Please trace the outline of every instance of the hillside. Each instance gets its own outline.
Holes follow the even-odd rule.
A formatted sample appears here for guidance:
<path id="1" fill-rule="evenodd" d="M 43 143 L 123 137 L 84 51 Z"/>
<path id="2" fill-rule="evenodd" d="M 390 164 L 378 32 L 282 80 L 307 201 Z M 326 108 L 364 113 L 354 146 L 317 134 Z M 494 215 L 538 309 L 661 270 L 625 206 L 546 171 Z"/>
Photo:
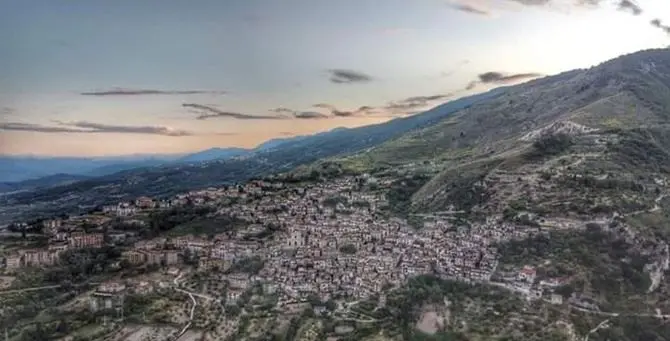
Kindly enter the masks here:
<path id="1" fill-rule="evenodd" d="M 17 182 L 10 182 L 0 183 L 0 193 L 31 190 L 69 184 L 80 180 L 88 179 L 89 177 L 80 175 L 60 174 L 56 174 L 36 179 Z"/>
<path id="2" fill-rule="evenodd" d="M 634 318 L 651 316 L 670 309 L 666 298 L 670 291 L 667 284 L 670 234 L 669 200 L 670 156 L 670 49 L 645 51 L 621 57 L 586 70 L 573 71 L 510 88 L 504 95 L 473 105 L 429 127 L 414 131 L 364 152 L 345 157 L 326 160 L 300 169 L 293 175 L 317 173 L 330 177 L 348 173 L 369 173 L 371 177 L 388 181 L 389 214 L 406 219 L 419 228 L 445 220 L 466 231 L 476 230 L 492 224 L 510 231 L 497 246 L 501 255 L 497 276 L 507 279 L 524 266 L 532 266 L 542 278 L 568 278 L 563 297 L 583 309 L 597 309 L 600 313 L 587 317 L 563 313 L 563 317 L 582 336 L 609 316 L 618 316 L 619 312 L 629 312 Z M 661 328 L 644 330 L 622 318 L 611 321 L 608 330 L 595 339 L 641 340 L 652 335 L 662 335 Z M 555 317 L 542 323 L 555 323 Z"/>

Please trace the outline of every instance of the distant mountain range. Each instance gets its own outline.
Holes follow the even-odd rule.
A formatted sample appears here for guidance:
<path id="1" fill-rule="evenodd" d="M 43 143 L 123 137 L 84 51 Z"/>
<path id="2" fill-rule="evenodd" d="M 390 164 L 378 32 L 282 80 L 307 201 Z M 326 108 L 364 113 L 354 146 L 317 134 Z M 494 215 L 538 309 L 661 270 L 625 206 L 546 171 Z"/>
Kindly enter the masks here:
<path id="1" fill-rule="evenodd" d="M 59 184 L 54 180 L 67 178 L 72 181 L 108 175 L 127 170 L 160 166 L 196 163 L 216 160 L 220 160 L 273 150 L 285 143 L 296 142 L 307 138 L 307 136 L 297 136 L 297 137 L 274 139 L 267 141 L 252 149 L 236 148 L 213 148 L 190 154 L 144 155 L 137 155 L 106 157 L 51 157 L 29 156 L 0 156 L 0 193 L 9 191 L 32 188 L 39 184 Z"/>

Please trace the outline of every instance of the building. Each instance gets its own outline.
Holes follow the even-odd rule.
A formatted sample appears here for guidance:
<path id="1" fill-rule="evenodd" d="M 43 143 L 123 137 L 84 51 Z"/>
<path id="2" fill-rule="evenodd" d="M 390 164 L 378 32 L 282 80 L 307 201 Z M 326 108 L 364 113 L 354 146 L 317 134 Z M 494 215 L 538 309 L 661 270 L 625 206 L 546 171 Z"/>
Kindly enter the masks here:
<path id="1" fill-rule="evenodd" d="M 524 281 L 529 283 L 533 283 L 535 279 L 536 275 L 536 269 L 530 266 L 524 266 L 518 275 L 519 280 Z"/>
<path id="2" fill-rule="evenodd" d="M 86 234 L 84 233 L 79 233 L 70 235 L 69 243 L 72 248 L 97 248 L 102 247 L 104 239 L 103 234 L 99 233 Z"/>
<path id="3" fill-rule="evenodd" d="M 132 251 L 124 251 L 121 256 L 121 258 L 127 261 L 131 264 L 134 265 L 138 265 L 144 263 L 146 259 L 144 252 L 134 251 L 130 250 Z"/>
<path id="4" fill-rule="evenodd" d="M 148 197 L 140 197 L 135 200 L 135 206 L 144 209 L 154 208 L 155 205 L 153 199 L 152 199 Z"/>
<path id="5" fill-rule="evenodd" d="M 116 282 L 108 282 L 100 285 L 95 292 L 92 293 L 89 299 L 90 308 L 92 312 L 105 311 L 114 311 L 118 313 L 122 311 L 126 288 L 125 284 Z"/>
<path id="6" fill-rule="evenodd" d="M 25 250 L 23 256 L 23 264 L 26 266 L 42 266 L 51 265 L 55 264 L 58 260 L 58 253 L 56 252 L 45 250 Z"/>
<path id="7" fill-rule="evenodd" d="M 297 230 L 293 230 L 289 232 L 289 237 L 286 242 L 288 247 L 291 248 L 295 248 L 304 246 L 305 242 L 305 239 L 302 233 L 302 231 Z"/>
<path id="8" fill-rule="evenodd" d="M 60 228 L 62 224 L 62 220 L 60 219 L 52 219 L 48 220 L 43 220 L 42 224 L 46 231 L 50 233 L 54 233 Z"/>
<path id="9" fill-rule="evenodd" d="M 550 301 L 552 304 L 559 305 L 563 304 L 563 296 L 562 296 L 558 294 L 552 294 L 550 298 Z"/>
<path id="10" fill-rule="evenodd" d="M 178 264 L 179 262 L 179 253 L 176 251 L 172 250 L 170 251 L 166 251 L 164 254 L 164 258 L 166 266 L 167 265 L 171 265 Z"/>
<path id="11" fill-rule="evenodd" d="M 5 263 L 6 269 L 12 271 L 18 269 L 22 266 L 22 256 L 18 254 L 14 254 L 7 256 L 5 259 Z"/>

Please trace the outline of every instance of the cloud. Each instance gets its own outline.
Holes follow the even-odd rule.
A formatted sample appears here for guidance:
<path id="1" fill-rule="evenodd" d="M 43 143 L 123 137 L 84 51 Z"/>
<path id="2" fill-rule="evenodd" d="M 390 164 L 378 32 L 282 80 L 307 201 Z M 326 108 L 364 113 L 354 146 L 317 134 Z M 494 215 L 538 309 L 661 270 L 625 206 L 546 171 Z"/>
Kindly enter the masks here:
<path id="1" fill-rule="evenodd" d="M 81 93 L 81 95 L 90 96 L 129 96 L 152 95 L 183 95 L 206 94 L 215 94 L 220 95 L 226 93 L 223 91 L 199 90 L 167 90 L 145 89 L 136 89 L 116 88 L 112 88 L 114 89 L 100 91 L 86 92 Z"/>
<path id="2" fill-rule="evenodd" d="M 471 14 L 479 15 L 484 16 L 490 16 L 492 12 L 490 12 L 486 9 L 481 8 L 472 4 L 462 3 L 451 3 L 447 5 L 453 9 L 459 11 Z"/>
<path id="3" fill-rule="evenodd" d="M 11 122 L 6 123 L 0 123 L 0 130 L 11 131 L 25 131 L 45 133 L 85 133 L 89 131 L 87 131 L 63 127 L 58 127 L 46 126 L 37 124 L 25 123 Z"/>
<path id="4" fill-rule="evenodd" d="M 406 108 L 416 108 L 423 107 L 427 105 L 431 102 L 439 100 L 444 100 L 452 96 L 451 92 L 445 94 L 441 94 L 426 96 L 414 96 L 406 98 L 402 100 L 391 102 L 385 107 L 391 109 Z"/>
<path id="5" fill-rule="evenodd" d="M 659 19 L 655 19 L 651 21 L 651 25 L 662 30 L 667 34 L 670 35 L 670 25 L 664 25 L 662 21 Z"/>
<path id="6" fill-rule="evenodd" d="M 642 8 L 638 5 L 632 0 L 620 0 L 618 4 L 617 3 L 617 8 L 622 11 L 628 11 L 632 13 L 634 15 L 639 15 L 643 12 Z"/>
<path id="7" fill-rule="evenodd" d="M 269 111 L 281 114 L 291 114 L 295 111 L 287 108 L 279 107 L 278 108 L 274 108 L 269 110 Z"/>
<path id="8" fill-rule="evenodd" d="M 297 111 L 293 113 L 293 116 L 298 119 L 321 119 L 328 118 L 329 116 L 325 114 L 319 112 L 309 111 L 305 111 L 297 112 Z"/>
<path id="9" fill-rule="evenodd" d="M 614 3 L 618 10 L 625 11 L 637 16 L 643 13 L 643 9 L 633 0 L 615 0 Z M 506 0 L 508 1 L 517 3 L 526 6 L 533 6 L 538 7 L 547 6 L 553 4 L 559 3 L 561 1 L 553 0 Z M 596 8 L 605 2 L 605 0 L 575 0 L 571 3 L 580 7 L 591 7 Z"/>
<path id="10" fill-rule="evenodd" d="M 514 2 L 527 6 L 543 6 L 547 5 L 552 1 L 550 0 L 507 0 L 510 1 Z"/>
<path id="11" fill-rule="evenodd" d="M 269 120 L 283 119 L 287 118 L 283 116 L 267 115 L 252 115 L 234 112 L 223 111 L 213 107 L 199 104 L 189 103 L 184 103 L 181 107 L 195 109 L 202 111 L 196 119 L 200 120 L 204 120 L 212 118 L 231 118 L 243 120 Z"/>
<path id="12" fill-rule="evenodd" d="M 490 71 L 478 75 L 478 79 L 470 82 L 466 87 L 466 90 L 470 90 L 474 89 L 477 85 L 482 84 L 508 84 L 530 79 L 541 77 L 543 76 L 543 74 L 537 73 L 528 73 L 508 74 L 500 72 L 494 71 Z"/>
<path id="13" fill-rule="evenodd" d="M 73 122 L 56 122 L 62 125 L 79 128 L 89 129 L 93 132 L 99 133 L 103 132 L 108 133 L 122 133 L 145 134 L 151 134 L 169 136 L 190 136 L 194 134 L 183 130 L 177 130 L 169 127 L 159 126 L 132 126 L 112 125 L 96 123 L 85 121 L 75 121 Z"/>
<path id="14" fill-rule="evenodd" d="M 394 115 L 403 115 L 415 113 L 424 109 L 428 106 L 432 104 L 436 101 L 442 101 L 448 99 L 454 95 L 450 93 L 446 93 L 444 94 L 440 94 L 424 96 L 414 96 L 403 99 L 402 100 L 389 102 L 384 108 L 389 112 Z"/>
<path id="15" fill-rule="evenodd" d="M 355 110 L 340 110 L 335 106 L 331 104 L 323 103 L 313 104 L 313 107 L 325 109 L 329 111 L 331 116 L 342 117 L 349 117 L 362 115 L 369 114 L 374 112 L 375 108 L 370 106 L 362 106 Z"/>
<path id="16" fill-rule="evenodd" d="M 319 104 L 314 104 L 313 107 L 317 108 L 321 108 L 331 110 L 336 110 L 336 107 L 332 105 L 324 103 L 317 103 Z"/>
<path id="17" fill-rule="evenodd" d="M 372 77 L 364 73 L 352 70 L 342 69 L 331 69 L 327 71 L 330 73 L 330 80 L 332 83 L 341 84 L 364 83 L 372 81 L 373 79 Z"/>
<path id="18" fill-rule="evenodd" d="M 543 76 L 542 74 L 538 73 L 522 73 L 518 74 L 506 75 L 504 73 L 491 71 L 478 75 L 480 82 L 485 83 L 509 83 L 518 81 L 526 79 L 535 78 Z"/>
<path id="19" fill-rule="evenodd" d="M 144 134 L 148 134 L 168 136 L 189 136 L 194 135 L 190 132 L 182 130 L 176 130 L 168 127 L 156 126 L 124 126 L 95 123 L 85 121 L 65 122 L 55 121 L 59 126 L 48 126 L 37 124 L 12 122 L 0 124 L 0 130 L 15 131 L 26 131 L 44 133 L 121 133 Z"/>

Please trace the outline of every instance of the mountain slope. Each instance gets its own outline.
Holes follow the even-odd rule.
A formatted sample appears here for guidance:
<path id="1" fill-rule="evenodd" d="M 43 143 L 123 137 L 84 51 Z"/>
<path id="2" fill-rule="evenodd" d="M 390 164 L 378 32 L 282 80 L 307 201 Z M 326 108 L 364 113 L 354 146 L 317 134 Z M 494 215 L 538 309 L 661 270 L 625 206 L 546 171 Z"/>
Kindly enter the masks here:
<path id="1" fill-rule="evenodd" d="M 42 188 L 46 188 L 61 185 L 66 185 L 74 182 L 88 179 L 88 176 L 64 174 L 56 174 L 32 180 L 28 180 L 17 182 L 10 182 L 0 183 L 0 193 L 31 190 Z"/>
<path id="2" fill-rule="evenodd" d="M 195 153 L 190 154 L 184 157 L 178 159 L 176 162 L 187 163 L 192 163 L 201 162 L 220 159 L 225 159 L 245 155 L 252 151 L 246 149 L 240 148 L 212 148 L 206 150 Z"/>
<path id="3" fill-rule="evenodd" d="M 531 302 L 512 310 L 525 312 L 541 307 L 546 311 L 518 321 L 534 321 L 539 328 L 514 328 L 514 339 L 530 340 L 551 326 L 559 326 L 555 340 L 627 340 L 668 339 L 667 320 L 661 315 L 670 312 L 668 277 L 670 273 L 670 90 L 670 49 L 644 51 L 621 57 L 586 70 L 576 70 L 509 88 L 504 95 L 478 103 L 428 127 L 413 131 L 357 154 L 324 160 L 300 169 L 291 175 L 317 174 L 324 178 L 355 172 L 368 173 L 366 186 L 384 192 L 389 201 L 385 213 L 405 220 L 430 238 L 439 238 L 448 233 L 457 234 L 451 245 L 471 245 L 483 242 L 497 251 L 496 269 L 490 281 L 523 295 Z M 434 312 L 447 310 L 454 303 L 440 303 L 449 295 L 441 293 L 431 300 L 421 300 L 421 293 L 433 292 L 437 286 L 431 283 L 408 293 L 398 315 L 405 311 L 422 311 L 429 302 Z M 482 310 L 494 313 L 480 319 L 487 322 L 513 315 L 510 311 L 499 313 L 514 295 L 509 291 L 506 296 L 487 302 L 498 307 Z M 493 328 L 463 328 L 464 332 L 476 334 L 484 330 L 499 332 L 509 323 L 503 323 Z M 523 285 L 519 279 L 525 270 L 532 271 L 534 279 Z M 482 260 L 482 253 L 474 249 L 472 254 L 464 253 L 466 259 Z M 476 273 L 478 266 L 464 266 L 455 262 L 460 271 Z M 470 308 L 479 300 L 468 294 Z M 509 339 L 492 337 L 470 338 L 475 339 Z M 452 250 L 448 247 L 441 251 L 448 255 Z M 417 322 L 411 319 L 409 328 Z"/>

